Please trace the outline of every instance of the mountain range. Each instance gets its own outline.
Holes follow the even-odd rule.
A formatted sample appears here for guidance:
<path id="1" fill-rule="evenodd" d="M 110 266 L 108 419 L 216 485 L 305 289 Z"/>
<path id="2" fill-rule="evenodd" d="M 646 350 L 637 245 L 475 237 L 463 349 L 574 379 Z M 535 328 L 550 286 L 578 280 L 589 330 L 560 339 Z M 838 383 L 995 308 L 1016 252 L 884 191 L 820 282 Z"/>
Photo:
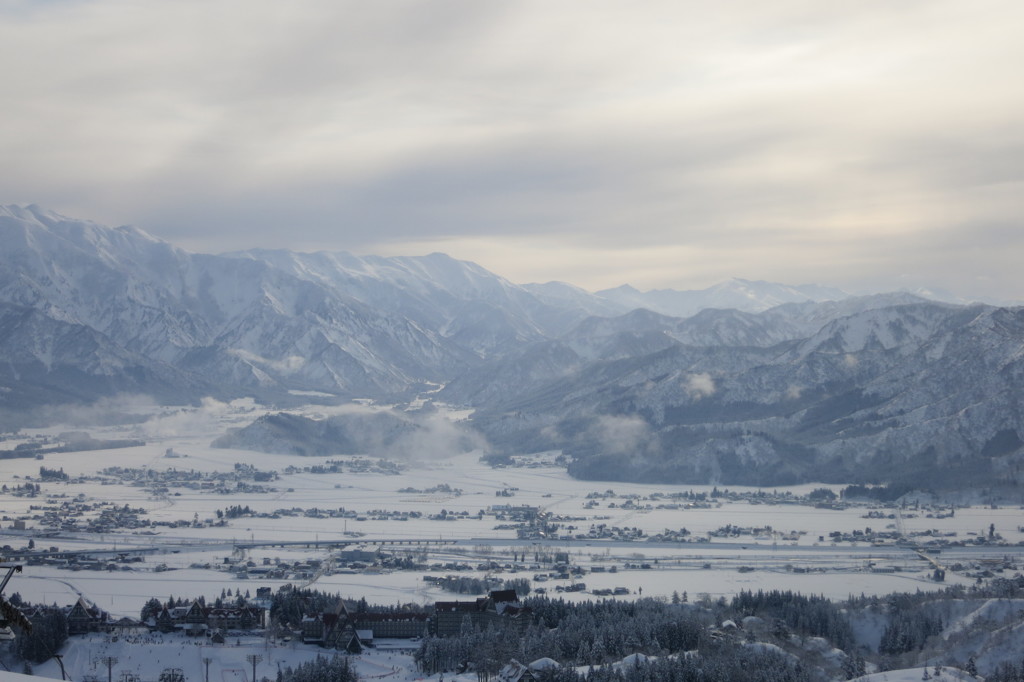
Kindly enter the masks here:
<path id="1" fill-rule="evenodd" d="M 88 402 L 119 393 L 145 394 L 168 404 L 248 395 L 277 406 L 319 395 L 339 402 L 358 397 L 397 402 L 430 392 L 434 399 L 474 409 L 471 425 L 488 439 L 494 456 L 559 448 L 572 457 L 571 473 L 588 478 L 773 485 L 817 481 L 1016 486 L 1024 449 L 1020 390 L 1024 366 L 1024 309 L 948 302 L 902 292 L 855 297 L 831 288 L 734 280 L 700 291 L 639 291 L 627 286 L 594 293 L 563 283 L 517 285 L 476 265 L 439 254 L 409 258 L 256 250 L 217 255 L 189 253 L 131 227 L 110 228 L 33 207 L 0 206 L 0 408 L 8 425 L 27 420 L 38 407 Z M 289 422 L 289 438 L 303 439 Z"/>

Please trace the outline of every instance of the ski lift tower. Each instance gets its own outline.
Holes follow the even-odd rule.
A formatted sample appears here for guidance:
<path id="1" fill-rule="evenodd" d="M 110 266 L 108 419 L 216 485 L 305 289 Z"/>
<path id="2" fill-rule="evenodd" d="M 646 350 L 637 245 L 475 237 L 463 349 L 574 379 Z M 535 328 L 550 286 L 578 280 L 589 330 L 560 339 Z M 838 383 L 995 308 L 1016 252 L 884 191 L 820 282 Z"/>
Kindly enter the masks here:
<path id="1" fill-rule="evenodd" d="M 13 564 L 0 564 L 0 573 L 6 572 L 0 583 L 0 641 L 9 641 L 14 639 L 15 635 L 10 626 L 14 624 L 26 631 L 31 631 L 31 624 L 18 609 L 3 598 L 3 592 L 14 573 L 22 571 L 22 566 Z"/>

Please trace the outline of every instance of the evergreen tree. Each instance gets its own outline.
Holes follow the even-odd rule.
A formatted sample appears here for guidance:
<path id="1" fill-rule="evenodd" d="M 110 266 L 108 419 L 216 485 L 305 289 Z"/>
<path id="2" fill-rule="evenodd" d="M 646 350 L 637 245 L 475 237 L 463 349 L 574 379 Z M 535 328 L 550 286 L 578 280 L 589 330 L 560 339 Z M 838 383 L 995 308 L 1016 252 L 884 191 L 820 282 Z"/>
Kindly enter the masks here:
<path id="1" fill-rule="evenodd" d="M 145 603 L 140 612 L 140 620 L 145 622 L 151 618 L 156 618 L 162 610 L 162 605 L 156 597 L 151 598 Z"/>

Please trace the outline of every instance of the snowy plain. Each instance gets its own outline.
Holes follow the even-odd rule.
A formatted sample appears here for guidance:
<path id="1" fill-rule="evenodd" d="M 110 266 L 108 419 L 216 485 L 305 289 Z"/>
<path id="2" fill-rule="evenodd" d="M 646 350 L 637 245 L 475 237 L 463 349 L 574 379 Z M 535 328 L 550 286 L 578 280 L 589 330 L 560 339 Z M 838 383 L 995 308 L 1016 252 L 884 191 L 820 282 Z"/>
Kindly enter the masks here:
<path id="1" fill-rule="evenodd" d="M 430 564 L 495 562 L 529 564 L 524 570 L 470 570 L 458 574 L 475 577 L 525 578 L 554 595 L 556 586 L 567 587 L 576 580 L 536 580 L 538 555 L 564 552 L 585 570 L 586 591 L 558 593 L 569 600 L 594 599 L 593 589 L 626 589 L 619 599 L 687 593 L 690 599 L 727 597 L 742 590 L 783 589 L 840 599 L 853 595 L 936 589 L 974 581 L 966 572 L 948 571 L 945 582 L 931 580 L 932 567 L 907 547 L 831 542 L 828 534 L 894 526 L 892 520 L 866 517 L 868 505 L 828 510 L 800 504 L 755 504 L 749 500 L 715 501 L 706 508 L 656 508 L 675 493 L 711 493 L 714 487 L 574 481 L 549 455 L 531 458 L 528 466 L 493 469 L 480 461 L 480 452 L 440 457 L 429 443 L 423 446 L 429 457 L 401 462 L 401 475 L 382 471 L 313 473 L 303 468 L 355 458 L 290 456 L 210 447 L 211 442 L 230 428 L 246 425 L 266 410 L 247 400 L 228 404 L 208 401 L 198 407 L 153 407 L 147 420 L 129 426 L 55 425 L 26 435 L 55 437 L 63 431 L 85 429 L 95 438 L 138 438 L 146 445 L 89 452 L 47 453 L 44 459 L 7 459 L 0 465 L 0 484 L 12 489 L 30 480 L 42 488 L 37 498 L 0 494 L 0 545 L 90 551 L 146 551 L 145 560 L 128 571 L 72 570 L 57 566 L 26 566 L 6 590 L 32 602 L 70 604 L 82 596 L 113 615 L 136 617 L 148 598 L 216 598 L 226 591 L 255 593 L 258 587 L 305 586 L 383 605 L 462 599 L 423 580 L 424 573 L 444 575 L 448 570 L 327 572 L 322 575 L 240 579 L 225 567 L 244 557 L 258 566 L 326 558 L 340 545 L 400 553 L 426 551 Z M 941 560 L 947 565 L 1020 565 L 1024 512 L 1019 507 L 962 506 L 942 519 L 921 509 L 902 518 L 904 530 L 963 540 L 984 537 L 993 527 L 1007 544 L 942 549 Z M 581 539 L 518 540 L 513 529 L 497 529 L 494 515 L 480 513 L 496 505 L 535 505 L 584 534 L 594 524 L 641 530 L 644 536 L 685 528 L 698 543 Z M 135 531 L 43 533 L 35 507 L 51 500 L 74 500 L 141 507 L 150 522 L 181 523 L 181 527 L 160 526 L 153 535 Z M 239 463 L 280 475 L 262 490 L 221 495 L 173 483 L 163 495 L 98 474 L 108 467 L 139 468 L 155 472 L 232 472 Z M 101 637 L 71 639 L 64 659 L 94 670 L 99 651 L 109 650 L 123 662 L 118 669 L 135 670 L 146 680 L 172 664 L 189 668 L 187 679 L 203 679 L 195 665 L 204 658 L 205 642 L 183 644 L 181 639 L 156 644 L 151 658 Z M 317 655 L 318 650 L 291 643 L 243 638 L 217 655 L 215 680 L 248 679 L 245 654 L 263 651 L 268 673 Z M 416 674 L 407 655 L 379 649 L 359 660 L 364 676 L 412 679 Z M 318 518 L 302 515 L 234 518 L 222 526 L 209 526 L 219 511 L 236 504 L 259 512 L 344 508 L 356 514 L 348 518 Z M 39 481 L 40 466 L 62 470 L 72 478 L 91 477 L 87 482 Z M 761 530 L 730 539 L 707 535 L 727 525 Z M 813 484 L 769 491 L 801 495 L 821 486 Z M 373 513 L 378 510 L 421 514 L 401 521 Z M 329 408 L 313 406 L 295 411 L 308 416 L 323 415 Z M 240 549 L 237 545 L 278 542 L 307 543 Z M 391 545 L 395 540 L 438 541 L 438 545 Z M 59 678 L 52 662 L 36 673 Z M 13 530 L 15 519 L 25 520 L 26 530 Z M 443 510 L 450 520 L 429 519 Z"/>

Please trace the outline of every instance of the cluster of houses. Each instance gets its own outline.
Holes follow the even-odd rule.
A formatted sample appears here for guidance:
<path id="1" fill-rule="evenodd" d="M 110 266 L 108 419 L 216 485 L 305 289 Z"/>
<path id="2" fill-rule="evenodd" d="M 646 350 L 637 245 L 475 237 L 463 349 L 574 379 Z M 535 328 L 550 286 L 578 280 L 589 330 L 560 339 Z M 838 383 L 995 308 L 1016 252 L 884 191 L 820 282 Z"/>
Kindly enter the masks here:
<path id="1" fill-rule="evenodd" d="M 327 461 L 322 464 L 300 467 L 289 465 L 282 471 L 287 475 L 306 473 L 319 474 L 348 473 L 373 473 L 389 475 L 400 475 L 406 467 L 398 463 L 385 459 L 361 457 L 356 456 L 348 458 Z"/>
<path id="2" fill-rule="evenodd" d="M 192 636 L 203 635 L 209 633 L 216 639 L 218 635 L 222 638 L 225 632 L 235 630 L 246 630 L 265 627 L 266 621 L 266 609 L 261 606 L 252 605 L 217 607 L 206 606 L 196 600 L 185 606 L 163 607 L 159 614 L 145 622 L 129 617 L 114 620 L 104 611 L 80 598 L 77 602 L 64 611 L 68 635 L 77 635 L 95 632 L 157 631 L 166 633 L 179 632 Z M 27 614 L 28 619 L 32 621 L 32 614 Z"/>
<path id="3" fill-rule="evenodd" d="M 171 468 L 165 470 L 114 466 L 103 469 L 98 477 L 84 477 L 80 480 L 98 480 L 105 484 L 114 483 L 147 488 L 151 494 L 158 496 L 169 494 L 171 487 L 184 488 L 203 493 L 222 495 L 276 492 L 276 489 L 262 484 L 279 480 L 277 471 L 261 471 L 250 465 L 236 462 L 231 472 L 221 471 L 209 472 Z M 163 457 L 176 459 L 187 456 L 168 449 Z"/>
<path id="4" fill-rule="evenodd" d="M 210 633 L 215 636 L 231 630 L 250 630 L 266 627 L 266 609 L 260 606 L 249 605 L 233 606 L 205 606 L 196 600 L 189 605 L 170 608 L 164 607 L 154 620 L 152 627 L 158 631 L 166 633 L 180 631 L 189 636 L 198 636 Z"/>

